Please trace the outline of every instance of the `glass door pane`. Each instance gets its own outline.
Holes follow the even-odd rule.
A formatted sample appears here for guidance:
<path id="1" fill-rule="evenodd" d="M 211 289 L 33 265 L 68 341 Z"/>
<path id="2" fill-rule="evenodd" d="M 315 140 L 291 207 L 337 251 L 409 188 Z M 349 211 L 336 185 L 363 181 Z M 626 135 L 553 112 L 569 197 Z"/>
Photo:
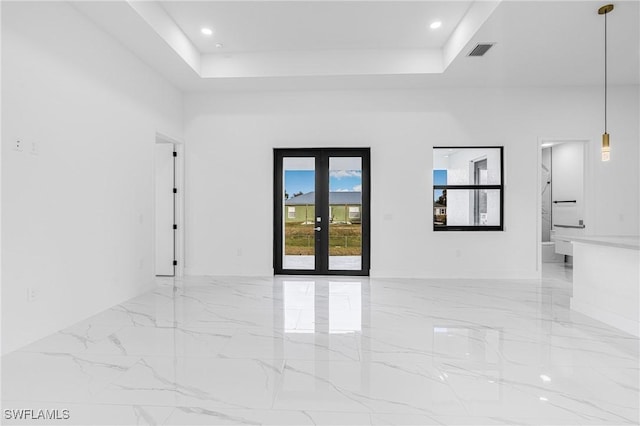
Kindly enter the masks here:
<path id="1" fill-rule="evenodd" d="M 362 264 L 362 157 L 335 157 L 331 156 L 329 160 L 329 234 L 328 238 L 329 258 L 329 270 L 362 270 Z"/>
<path id="2" fill-rule="evenodd" d="M 283 269 L 300 270 L 316 270 L 315 256 L 316 252 L 315 219 L 316 198 L 315 191 L 315 157 L 284 157 L 283 161 L 282 190 L 283 188 L 282 200 L 283 204 L 282 209 L 282 265 Z"/>

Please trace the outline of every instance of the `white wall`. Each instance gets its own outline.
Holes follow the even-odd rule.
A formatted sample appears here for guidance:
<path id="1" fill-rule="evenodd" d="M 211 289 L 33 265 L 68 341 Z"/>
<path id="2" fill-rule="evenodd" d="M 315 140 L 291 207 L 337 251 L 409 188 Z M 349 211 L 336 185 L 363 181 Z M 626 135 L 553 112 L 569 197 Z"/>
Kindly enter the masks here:
<path id="1" fill-rule="evenodd" d="M 370 146 L 372 159 L 372 276 L 411 277 L 536 277 L 539 210 L 539 137 L 590 138 L 592 189 L 589 207 L 592 211 L 591 232 L 602 234 L 638 234 L 638 87 L 611 88 L 608 120 L 612 137 L 612 162 L 597 162 L 601 129 L 601 88 L 575 88 L 467 89 L 439 89 L 403 91 L 359 91 L 268 93 L 194 93 L 185 97 L 186 183 L 187 238 L 186 273 L 233 275 L 272 275 L 272 151 L 274 147 L 325 147 Z M 468 145 L 505 145 L 505 232 L 432 232 L 432 146 L 437 145 Z"/>
<path id="2" fill-rule="evenodd" d="M 175 137 L 182 137 L 182 95 L 67 3 L 57 2 L 30 3 L 2 2 L 2 229 L 2 352 L 6 353 L 150 289 L 153 278 L 153 151 L 157 131 Z M 28 288 L 35 290 L 35 300 L 27 302 Z M 23 151 L 15 151 L 16 140 L 22 140 Z"/>

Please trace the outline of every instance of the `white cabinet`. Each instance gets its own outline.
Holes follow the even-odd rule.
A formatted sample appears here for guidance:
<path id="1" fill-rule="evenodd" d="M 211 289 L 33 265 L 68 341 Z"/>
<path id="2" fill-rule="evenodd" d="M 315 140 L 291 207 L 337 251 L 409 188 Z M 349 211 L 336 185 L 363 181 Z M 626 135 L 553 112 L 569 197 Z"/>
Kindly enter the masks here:
<path id="1" fill-rule="evenodd" d="M 555 251 L 557 254 L 573 256 L 573 248 L 572 239 L 584 235 L 585 231 L 584 227 L 577 227 L 583 225 L 578 225 L 574 227 L 556 227 L 555 224 L 551 232 L 551 241 L 555 241 Z"/>
<path id="2" fill-rule="evenodd" d="M 562 237 L 555 237 L 555 252 L 558 254 L 564 255 L 573 256 L 573 247 L 572 242 L 568 240 L 562 239 Z"/>

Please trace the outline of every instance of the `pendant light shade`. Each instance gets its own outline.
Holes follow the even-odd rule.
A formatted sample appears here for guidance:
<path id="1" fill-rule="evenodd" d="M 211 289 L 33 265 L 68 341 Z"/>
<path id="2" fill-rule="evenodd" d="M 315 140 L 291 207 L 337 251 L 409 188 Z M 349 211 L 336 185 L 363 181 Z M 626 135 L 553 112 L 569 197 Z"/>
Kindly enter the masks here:
<path id="1" fill-rule="evenodd" d="M 610 151 L 609 138 L 609 134 L 605 132 L 602 136 L 602 138 L 601 157 L 602 161 L 609 161 L 610 159 Z"/>
<path id="2" fill-rule="evenodd" d="M 614 8 L 613 4 L 609 4 L 598 8 L 598 15 L 604 15 L 604 91 L 604 131 L 602 138 L 601 157 L 602 161 L 610 161 L 610 138 L 607 129 L 607 78 L 607 16 Z"/>

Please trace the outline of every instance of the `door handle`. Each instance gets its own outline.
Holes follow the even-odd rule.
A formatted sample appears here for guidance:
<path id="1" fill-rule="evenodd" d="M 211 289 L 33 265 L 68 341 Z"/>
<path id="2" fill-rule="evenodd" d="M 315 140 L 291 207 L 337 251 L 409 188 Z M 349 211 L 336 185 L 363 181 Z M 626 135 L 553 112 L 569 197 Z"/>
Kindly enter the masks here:
<path id="1" fill-rule="evenodd" d="M 315 227 L 314 230 L 316 231 L 320 231 L 321 229 L 321 227 Z"/>

